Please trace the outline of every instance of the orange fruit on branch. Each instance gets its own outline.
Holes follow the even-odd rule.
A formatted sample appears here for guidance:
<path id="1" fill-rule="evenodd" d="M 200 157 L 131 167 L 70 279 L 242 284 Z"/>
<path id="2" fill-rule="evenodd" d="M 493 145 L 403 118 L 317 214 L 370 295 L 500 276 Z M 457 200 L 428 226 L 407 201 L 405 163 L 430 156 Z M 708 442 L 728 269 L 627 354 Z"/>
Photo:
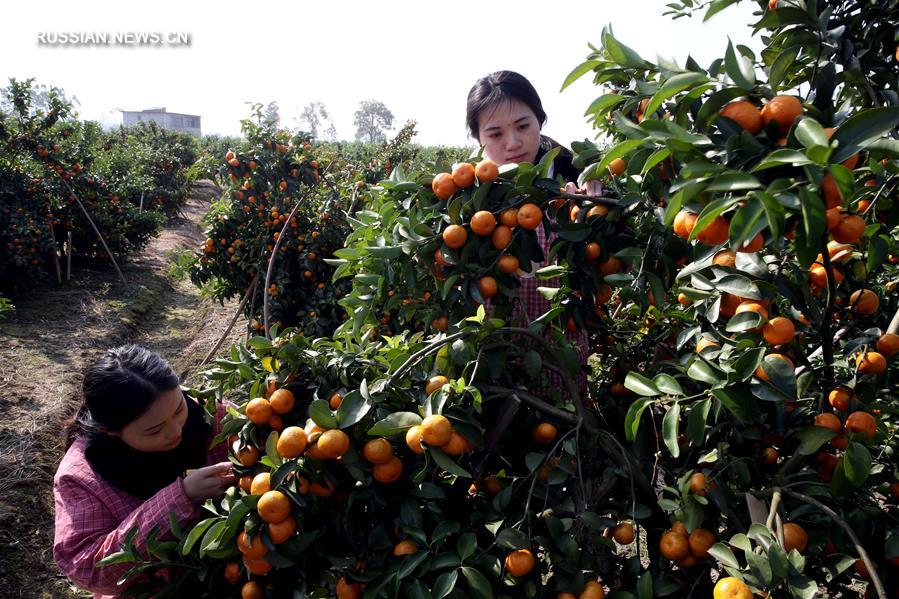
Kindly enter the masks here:
<path id="1" fill-rule="evenodd" d="M 842 218 L 837 225 L 830 233 L 837 242 L 850 244 L 858 242 L 864 233 L 866 225 L 864 219 L 856 215 L 847 215 Z"/>
<path id="2" fill-rule="evenodd" d="M 265 472 L 256 475 L 252 480 L 250 493 L 254 495 L 260 495 L 270 490 L 270 473 Z"/>
<path id="3" fill-rule="evenodd" d="M 383 483 L 391 483 L 399 479 L 403 471 L 403 463 L 398 457 L 394 456 L 384 464 L 378 464 L 373 467 L 373 478 L 377 481 Z"/>
<path id="4" fill-rule="evenodd" d="M 429 378 L 425 388 L 426 395 L 430 395 L 434 392 L 441 388 L 446 384 L 449 383 L 449 379 L 445 376 L 441 375 L 437 375 Z"/>
<path id="5" fill-rule="evenodd" d="M 480 278 L 477 284 L 478 290 L 483 298 L 487 299 L 491 298 L 497 294 L 498 290 L 496 279 L 493 277 L 488 275 Z"/>
<path id="6" fill-rule="evenodd" d="M 502 255 L 497 262 L 497 267 L 500 272 L 511 275 L 517 272 L 520 266 L 518 258 L 512 255 Z"/>
<path id="7" fill-rule="evenodd" d="M 728 238 L 728 234 L 730 223 L 724 216 L 718 215 L 699 232 L 695 235 L 697 240 L 706 245 L 718 245 L 724 243 Z"/>
<path id="8" fill-rule="evenodd" d="M 268 550 L 262 541 L 261 537 L 258 535 L 251 537 L 243 530 L 238 536 L 237 541 L 237 547 L 244 557 L 254 559 L 261 558 L 266 554 Z"/>
<path id="9" fill-rule="evenodd" d="M 340 429 L 331 429 L 322 433 L 317 442 L 318 451 L 325 459 L 333 459 L 344 455 L 348 450 L 350 446 L 350 440 L 348 435 Z"/>
<path id="10" fill-rule="evenodd" d="M 753 599 L 753 594 L 749 587 L 745 583 L 738 579 L 733 577 L 723 577 L 718 580 L 713 590 L 713 599 Z M 770 0 L 769 8 L 771 3 L 776 4 L 776 0 Z"/>
<path id="11" fill-rule="evenodd" d="M 362 596 L 364 588 L 361 583 L 353 582 L 349 582 L 345 577 L 341 577 L 338 581 L 335 588 L 337 597 L 337 599 L 360 599 Z"/>
<path id="12" fill-rule="evenodd" d="M 248 581 L 241 587 L 241 599 L 263 599 L 265 594 L 263 589 L 259 583 L 255 581 Z"/>
<path id="13" fill-rule="evenodd" d="M 697 558 L 703 559 L 709 556 L 708 549 L 716 542 L 715 535 L 709 530 L 701 528 L 695 528 L 690 534 L 688 538 L 690 553 Z"/>
<path id="14" fill-rule="evenodd" d="M 719 251 L 714 255 L 712 260 L 713 264 L 720 266 L 724 266 L 732 268 L 735 268 L 736 254 L 733 250 L 728 249 L 724 249 Z"/>
<path id="15" fill-rule="evenodd" d="M 709 485 L 706 475 L 700 472 L 696 472 L 691 477 L 689 481 L 689 489 L 691 493 L 702 496 L 705 496 Z"/>
<path id="16" fill-rule="evenodd" d="M 698 215 L 696 214 L 682 209 L 677 214 L 673 222 L 673 228 L 676 235 L 684 240 L 688 239 L 695 225 Z"/>
<path id="17" fill-rule="evenodd" d="M 295 399 L 293 394 L 291 391 L 282 388 L 274 391 L 270 396 L 269 400 L 273 412 L 277 414 L 287 414 L 292 410 L 295 404 Z"/>
<path id="18" fill-rule="evenodd" d="M 757 107 L 749 101 L 741 100 L 731 102 L 724 107 L 720 112 L 720 116 L 728 118 L 734 121 L 741 127 L 753 135 L 757 134 L 762 128 L 762 120 L 761 115 Z"/>
<path id="19" fill-rule="evenodd" d="M 849 408 L 853 394 L 851 390 L 845 387 L 837 387 L 828 394 L 828 403 L 836 410 L 841 411 L 845 411 Z"/>
<path id="20" fill-rule="evenodd" d="M 608 167 L 608 171 L 612 177 L 617 177 L 624 173 L 626 169 L 626 165 L 625 161 L 621 158 L 616 158 L 609 163 Z"/>
<path id="21" fill-rule="evenodd" d="M 502 224 L 510 228 L 514 227 L 518 225 L 518 208 L 508 208 L 510 209 L 503 210 L 500 215 L 500 220 Z"/>
<path id="22" fill-rule="evenodd" d="M 846 430 L 861 435 L 867 440 L 873 438 L 877 430 L 877 423 L 875 419 L 870 413 L 863 411 L 857 411 L 850 414 L 846 420 Z"/>
<path id="23" fill-rule="evenodd" d="M 383 464 L 388 462 L 394 456 L 391 444 L 384 438 L 369 440 L 363 448 L 363 457 L 373 464 Z"/>
<path id="24" fill-rule="evenodd" d="M 499 250 L 504 250 L 510 245 L 512 237 L 512 229 L 505 225 L 498 225 L 493 231 L 491 235 L 491 240 L 493 247 Z"/>
<path id="25" fill-rule="evenodd" d="M 416 543 L 410 539 L 405 539 L 395 544 L 393 551 L 393 556 L 401 556 L 412 555 L 418 551 L 418 547 Z"/>
<path id="26" fill-rule="evenodd" d="M 588 581 L 583 588 L 578 598 L 579 599 L 605 599 L 605 591 L 601 584 L 597 581 Z"/>
<path id="27" fill-rule="evenodd" d="M 273 412 L 271 404 L 267 399 L 259 397 L 251 400 L 248 403 L 246 407 L 246 415 L 249 420 L 255 424 L 260 425 L 266 424 L 270 418 Z"/>
<path id="28" fill-rule="evenodd" d="M 891 333 L 886 333 L 877 339 L 876 346 L 877 351 L 886 357 L 889 358 L 899 353 L 899 335 Z"/>
<path id="29" fill-rule="evenodd" d="M 884 356 L 878 352 L 868 351 L 863 353 L 859 353 L 856 357 L 856 366 L 858 370 L 864 374 L 881 374 L 887 370 L 887 362 Z"/>
<path id="30" fill-rule="evenodd" d="M 478 235 L 483 236 L 491 235 L 496 226 L 496 218 L 491 212 L 483 210 L 477 212 L 473 215 L 470 223 L 472 231 Z"/>
<path id="31" fill-rule="evenodd" d="M 421 444 L 422 439 L 421 434 L 421 426 L 417 425 L 409 428 L 406 433 L 405 438 L 406 444 L 413 453 L 420 455 L 424 454 L 424 448 Z"/>
<path id="32" fill-rule="evenodd" d="M 454 182 L 451 174 L 447 173 L 440 173 L 435 176 L 432 182 L 432 190 L 439 200 L 446 200 L 458 191 L 458 188 Z"/>
<path id="33" fill-rule="evenodd" d="M 627 521 L 625 522 L 620 522 L 613 530 L 612 535 L 616 542 L 622 545 L 630 545 L 635 539 L 635 530 L 632 522 Z"/>
<path id="34" fill-rule="evenodd" d="M 832 413 L 826 412 L 817 415 L 815 418 L 814 425 L 818 427 L 826 428 L 836 433 L 840 432 L 842 428 L 842 423 L 839 417 Z"/>
<path id="35" fill-rule="evenodd" d="M 689 556 L 689 544 L 688 539 L 683 533 L 671 530 L 662 534 L 659 547 L 661 554 L 666 558 L 670 560 L 679 560 Z"/>
<path id="36" fill-rule="evenodd" d="M 804 111 L 801 101 L 796 96 L 782 95 L 778 95 L 765 104 L 761 111 L 762 122 L 766 128 L 771 121 L 776 122 L 781 132 L 785 132 L 790 129 L 797 119 Z"/>
<path id="37" fill-rule="evenodd" d="M 261 519 L 268 523 L 276 523 L 281 522 L 290 515 L 290 499 L 283 493 L 276 490 L 271 490 L 263 494 L 260 498 L 257 504 L 257 511 Z"/>
<path id="38" fill-rule="evenodd" d="M 463 226 L 452 224 L 445 229 L 442 234 L 442 238 L 447 247 L 454 249 L 458 249 L 464 246 L 467 240 L 467 232 Z"/>
<path id="39" fill-rule="evenodd" d="M 480 183 L 488 183 L 496 180 L 499 176 L 499 169 L 496 163 L 488 159 L 484 159 L 475 166 L 475 175 Z"/>
<path id="40" fill-rule="evenodd" d="M 301 428 L 297 426 L 291 426 L 286 428 L 280 433 L 276 447 L 278 453 L 282 458 L 291 459 L 297 457 L 302 454 L 306 447 L 307 443 L 307 436 L 305 431 Z"/>
<path id="41" fill-rule="evenodd" d="M 535 565 L 535 559 L 532 553 L 529 549 L 521 549 L 510 552 L 505 558 L 504 563 L 506 569 L 512 576 L 520 577 L 525 575 L 532 571 Z"/>
<path id="42" fill-rule="evenodd" d="M 557 429 L 553 424 L 546 422 L 541 422 L 535 426 L 532 432 L 532 436 L 535 442 L 542 444 L 548 444 L 555 440 L 557 433 Z"/>
<path id="43" fill-rule="evenodd" d="M 463 189 L 470 187 L 474 183 L 475 175 L 475 166 L 470 163 L 465 162 L 459 163 L 454 166 L 451 174 L 453 182 L 458 188 Z"/>
<path id="44" fill-rule="evenodd" d="M 804 528 L 796 523 L 789 522 L 784 524 L 783 528 L 784 536 L 784 550 L 789 553 L 794 548 L 800 553 L 804 552 L 808 544 L 808 535 Z"/>
<path id="45" fill-rule="evenodd" d="M 870 315 L 877 311 L 879 304 L 879 298 L 876 293 L 868 289 L 860 289 L 852 293 L 850 297 L 850 308 L 853 312 L 864 315 Z"/>
<path id="46" fill-rule="evenodd" d="M 768 321 L 763 327 L 762 332 L 766 342 L 772 345 L 778 345 L 791 342 L 795 335 L 795 326 L 790 319 L 783 317 L 775 317 Z"/>
<path id="47" fill-rule="evenodd" d="M 421 425 L 421 439 L 430 446 L 435 446 L 439 447 L 447 444 L 450 440 L 453 430 L 452 424 L 445 416 L 438 414 L 432 414 L 423 420 Z"/>
<path id="48" fill-rule="evenodd" d="M 279 544 L 284 542 L 292 536 L 297 530 L 296 522 L 294 518 L 288 517 L 281 522 L 268 524 L 268 531 L 269 537 L 274 544 Z"/>
<path id="49" fill-rule="evenodd" d="M 535 204 L 531 203 L 527 203 L 518 208 L 517 219 L 518 225 L 526 229 L 535 229 L 542 223 L 543 215 L 542 210 Z"/>

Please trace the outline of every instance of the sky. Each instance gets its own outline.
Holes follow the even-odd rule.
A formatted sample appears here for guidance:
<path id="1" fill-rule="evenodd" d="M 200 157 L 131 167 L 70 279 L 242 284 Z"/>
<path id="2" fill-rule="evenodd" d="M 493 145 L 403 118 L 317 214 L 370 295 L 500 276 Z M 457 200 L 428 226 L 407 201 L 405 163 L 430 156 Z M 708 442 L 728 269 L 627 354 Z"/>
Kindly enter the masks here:
<path id="1" fill-rule="evenodd" d="M 42 0 L 38 3 L 18 2 L 5 6 L 0 31 L 0 86 L 12 78 L 35 77 L 38 82 L 60 87 L 80 101 L 79 116 L 112 125 L 122 123 L 117 109 L 137 110 L 164 105 L 169 111 L 201 115 L 203 133 L 238 134 L 251 102 L 278 102 L 283 125 L 296 127 L 304 105 L 314 101 L 323 102 L 333 118 L 339 139 L 354 137 L 353 114 L 362 100 L 381 100 L 395 114 L 395 129 L 410 118 L 418 122 L 416 142 L 428 145 L 474 145 L 465 128 L 465 104 L 468 91 L 478 78 L 497 69 L 514 69 L 529 78 L 541 96 L 549 120 L 543 132 L 565 144 L 594 136 L 582 113 L 601 92 L 589 75 L 560 93 L 565 76 L 588 56 L 588 42 L 598 46 L 603 25 L 611 24 L 616 37 L 652 61 L 662 58 L 683 63 L 688 54 L 705 66 L 725 51 L 728 39 L 758 47 L 750 38 L 753 2 L 744 2 L 702 23 L 701 18 L 672 20 L 663 14 L 667 0 L 609 0 L 545 2 L 496 0 L 480 2 L 332 1 L 328 2 L 219 0 L 215 3 L 163 0 L 147 3 Z M 119 34 L 159 32 L 163 39 L 189 33 L 190 44 L 59 45 L 50 43 L 66 32 Z"/>

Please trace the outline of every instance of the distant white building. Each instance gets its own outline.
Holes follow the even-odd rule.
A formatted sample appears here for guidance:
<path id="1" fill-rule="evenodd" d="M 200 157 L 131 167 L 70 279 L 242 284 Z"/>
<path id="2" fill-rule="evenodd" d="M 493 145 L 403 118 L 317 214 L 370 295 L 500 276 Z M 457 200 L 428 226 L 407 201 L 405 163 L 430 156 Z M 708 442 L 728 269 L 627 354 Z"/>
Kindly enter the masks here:
<path id="1" fill-rule="evenodd" d="M 123 125 L 132 125 L 142 122 L 152 121 L 156 123 L 164 129 L 184 131 L 198 136 L 202 136 L 201 129 L 201 116 L 195 115 L 167 112 L 165 107 L 159 107 L 146 109 L 142 111 L 128 111 L 122 110 L 123 120 Z"/>

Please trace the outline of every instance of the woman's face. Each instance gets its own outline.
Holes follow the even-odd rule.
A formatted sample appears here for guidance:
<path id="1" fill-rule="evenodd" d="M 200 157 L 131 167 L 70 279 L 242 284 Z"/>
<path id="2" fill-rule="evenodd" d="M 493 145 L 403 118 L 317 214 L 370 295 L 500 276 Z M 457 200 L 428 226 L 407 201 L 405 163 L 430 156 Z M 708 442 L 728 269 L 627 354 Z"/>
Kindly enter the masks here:
<path id="1" fill-rule="evenodd" d="M 176 388 L 161 393 L 154 403 L 138 418 L 127 425 L 120 431 L 112 434 L 120 437 L 123 441 L 136 450 L 147 452 L 158 452 L 171 450 L 177 447 L 181 441 L 182 431 L 187 419 L 188 411 L 184 396 L 180 388 Z"/>
<path id="2" fill-rule="evenodd" d="M 534 163 L 540 145 L 540 124 L 533 110 L 526 104 L 518 100 L 510 100 L 485 109 L 478 115 L 478 139 L 484 150 L 485 156 L 499 165 L 524 162 Z"/>

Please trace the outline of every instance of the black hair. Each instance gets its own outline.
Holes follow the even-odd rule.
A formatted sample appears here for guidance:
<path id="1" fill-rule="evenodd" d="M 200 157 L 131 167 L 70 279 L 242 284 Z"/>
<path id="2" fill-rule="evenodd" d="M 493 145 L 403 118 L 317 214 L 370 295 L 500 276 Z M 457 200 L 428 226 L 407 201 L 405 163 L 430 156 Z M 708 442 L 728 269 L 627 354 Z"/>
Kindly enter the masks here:
<path id="1" fill-rule="evenodd" d="M 483 110 L 494 107 L 503 102 L 519 101 L 527 105 L 535 113 L 541 128 L 546 124 L 547 117 L 536 89 L 526 78 L 517 72 L 502 70 L 490 74 L 483 77 L 476 82 L 469 92 L 467 101 L 466 120 L 470 134 L 474 139 L 478 140 L 478 118 Z"/>
<path id="2" fill-rule="evenodd" d="M 70 445 L 77 435 L 91 436 L 104 431 L 118 432 L 145 413 L 162 393 L 179 387 L 179 379 L 168 363 L 161 357 L 145 348 L 135 345 L 126 345 L 105 351 L 89 369 L 83 381 L 83 403 L 73 420 L 68 424 L 66 434 L 66 446 Z"/>

